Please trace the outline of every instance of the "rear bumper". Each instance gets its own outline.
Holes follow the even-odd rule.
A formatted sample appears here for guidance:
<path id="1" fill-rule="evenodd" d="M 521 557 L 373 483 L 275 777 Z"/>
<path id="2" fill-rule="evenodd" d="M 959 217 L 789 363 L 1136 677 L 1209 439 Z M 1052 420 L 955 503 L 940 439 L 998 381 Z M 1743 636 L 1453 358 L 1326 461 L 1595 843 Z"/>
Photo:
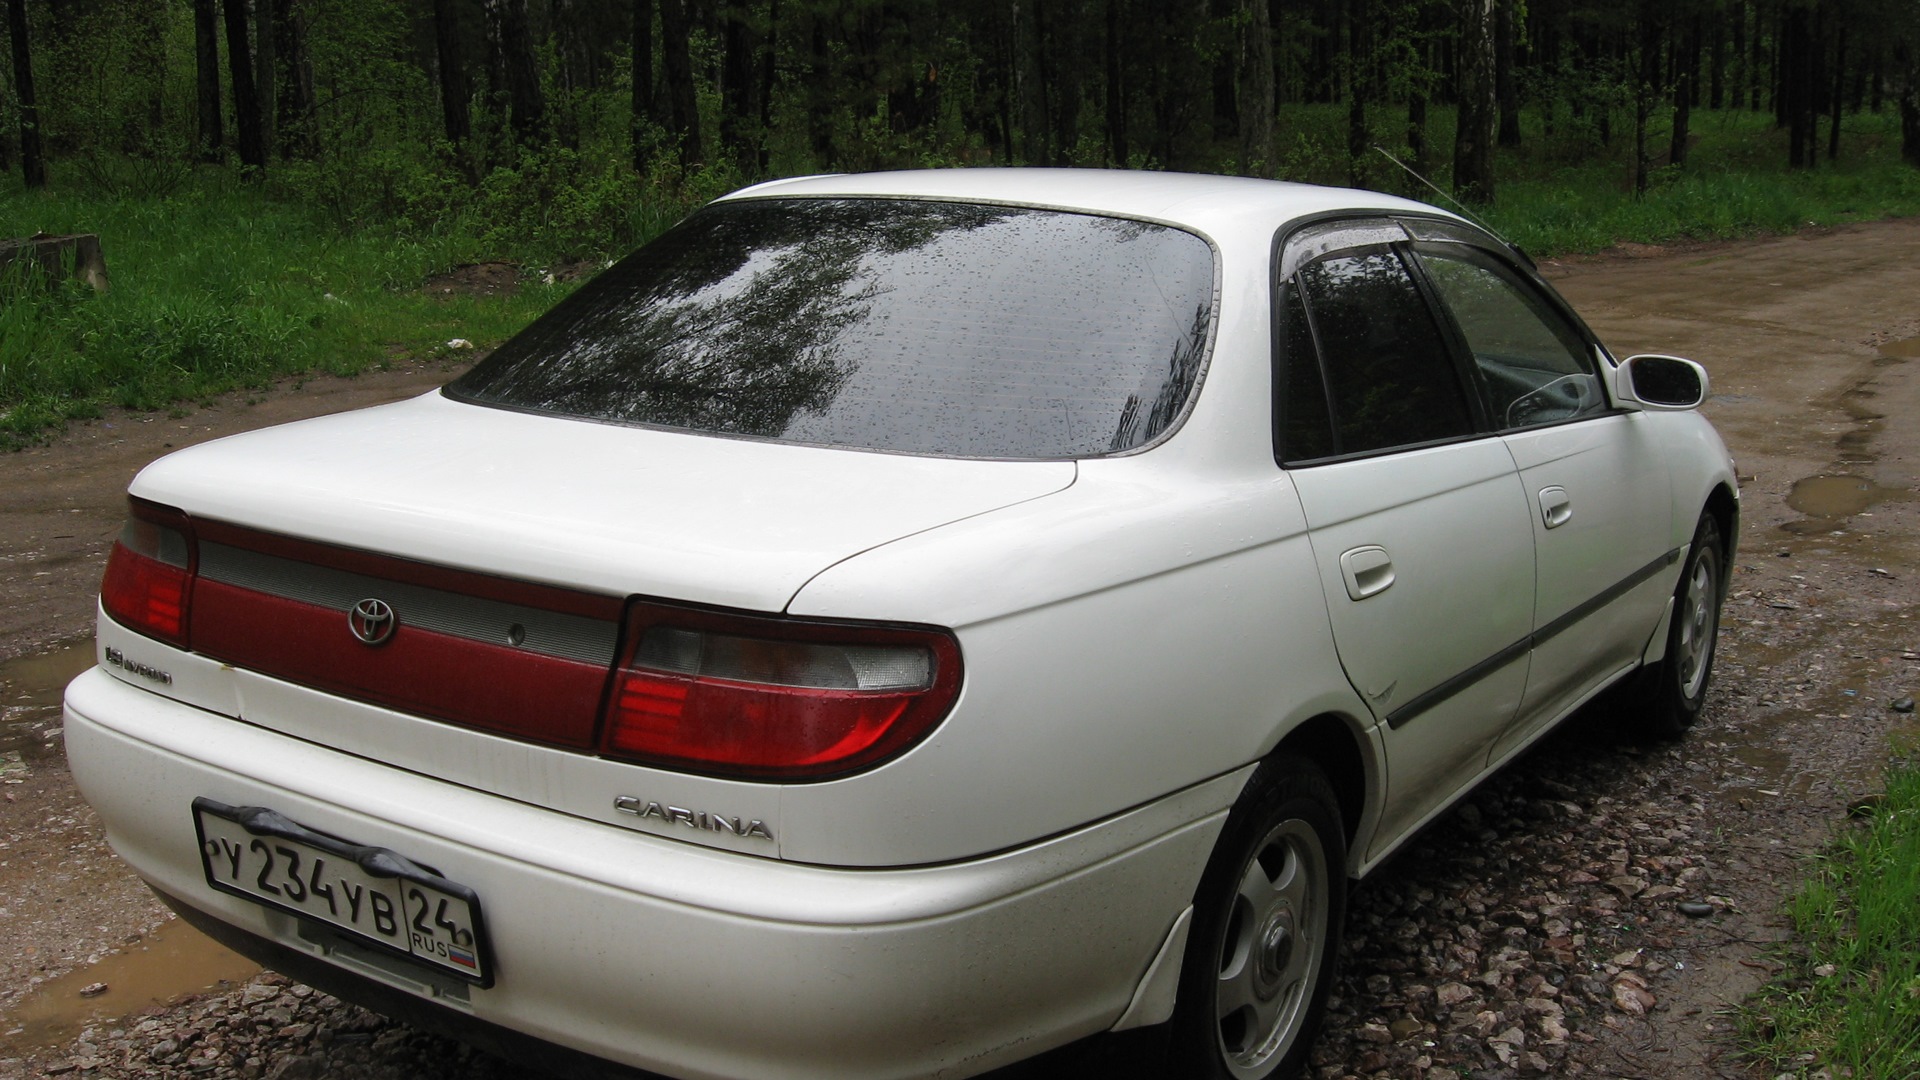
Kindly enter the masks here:
<path id="1" fill-rule="evenodd" d="M 68 688 L 65 734 L 73 772 L 119 854 L 169 900 L 244 934 L 459 1016 L 637 1068 L 686 1077 L 891 1077 L 974 1074 L 1110 1027 L 1122 1013 L 1195 885 L 1243 774 L 1235 773 L 1040 844 L 962 863 L 900 870 L 847 870 L 798 865 L 722 852 L 609 826 L 422 776 L 204 711 L 126 684 L 97 668 Z M 210 889 L 202 876 L 190 804 L 200 794 L 233 805 L 266 805 L 314 829 L 399 851 L 478 891 L 488 923 L 499 980 L 491 989 L 467 988 L 352 949 L 292 917 Z"/>

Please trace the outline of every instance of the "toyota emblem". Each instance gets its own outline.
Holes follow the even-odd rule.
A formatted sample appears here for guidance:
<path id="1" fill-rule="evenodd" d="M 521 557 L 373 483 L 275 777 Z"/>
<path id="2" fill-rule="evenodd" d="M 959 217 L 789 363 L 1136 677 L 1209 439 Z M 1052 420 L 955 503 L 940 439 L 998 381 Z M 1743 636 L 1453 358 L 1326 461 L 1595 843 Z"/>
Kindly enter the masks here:
<path id="1" fill-rule="evenodd" d="M 354 636 L 361 642 L 370 646 L 377 646 L 390 639 L 397 625 L 397 619 L 391 606 L 384 601 L 372 597 L 357 602 L 349 613 L 349 627 Z"/>

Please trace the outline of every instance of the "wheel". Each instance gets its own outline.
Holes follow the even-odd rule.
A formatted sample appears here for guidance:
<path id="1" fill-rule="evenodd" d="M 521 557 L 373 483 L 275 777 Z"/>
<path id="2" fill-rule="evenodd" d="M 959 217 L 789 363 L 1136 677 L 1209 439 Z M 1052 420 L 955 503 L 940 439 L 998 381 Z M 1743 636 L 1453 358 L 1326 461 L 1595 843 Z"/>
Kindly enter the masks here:
<path id="1" fill-rule="evenodd" d="M 1202 1080 L 1258 1080 L 1292 1077 L 1303 1067 L 1329 991 L 1344 911 L 1346 846 L 1337 799 L 1323 772 L 1307 760 L 1284 758 L 1262 764 L 1231 813 L 1199 886 L 1171 1034 L 1176 1075 Z"/>
<path id="2" fill-rule="evenodd" d="M 1718 632 L 1723 587 L 1725 549 L 1715 517 L 1702 513 L 1677 588 L 1664 659 L 1643 672 L 1637 690 L 1638 723 L 1649 735 L 1676 739 L 1692 725 L 1701 710 L 1710 679 Z"/>

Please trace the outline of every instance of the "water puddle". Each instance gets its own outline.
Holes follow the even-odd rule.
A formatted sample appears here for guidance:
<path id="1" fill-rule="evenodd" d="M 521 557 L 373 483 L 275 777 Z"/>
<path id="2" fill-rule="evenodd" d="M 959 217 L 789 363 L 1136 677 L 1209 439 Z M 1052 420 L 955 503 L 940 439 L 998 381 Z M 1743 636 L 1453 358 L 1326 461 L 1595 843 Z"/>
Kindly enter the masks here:
<path id="1" fill-rule="evenodd" d="M 1840 528 L 1846 519 L 1862 514 L 1878 503 L 1890 501 L 1908 501 L 1915 498 L 1914 493 L 1904 489 L 1883 487 L 1864 477 L 1841 474 L 1807 477 L 1795 482 L 1785 500 L 1790 508 L 1806 517 L 1802 520 L 1788 522 L 1779 527 L 1789 533 L 1806 535 L 1826 533 Z"/>
<path id="2" fill-rule="evenodd" d="M 61 1046 L 71 1041 L 90 1025 L 125 1017 L 176 998 L 243 982 L 259 972 L 260 966 L 212 941 L 181 920 L 173 920 L 145 938 L 140 944 L 40 985 L 0 1021 L 0 1046 L 11 1056 L 31 1049 Z"/>
<path id="3" fill-rule="evenodd" d="M 1920 359 L 1920 337 L 1915 337 L 1883 343 L 1878 350 L 1881 357 L 1896 360 Z"/>
<path id="4" fill-rule="evenodd" d="M 62 718 L 61 708 L 64 688 L 72 679 L 95 664 L 95 652 L 91 637 L 70 641 L 45 654 L 0 663 L 0 762 L 56 756 Z"/>

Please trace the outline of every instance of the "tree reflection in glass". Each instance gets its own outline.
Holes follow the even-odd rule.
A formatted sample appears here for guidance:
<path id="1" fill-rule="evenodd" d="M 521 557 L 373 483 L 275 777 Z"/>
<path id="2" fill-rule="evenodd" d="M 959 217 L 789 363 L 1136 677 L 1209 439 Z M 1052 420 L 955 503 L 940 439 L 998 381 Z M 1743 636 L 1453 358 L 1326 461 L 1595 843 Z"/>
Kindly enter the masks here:
<path id="1" fill-rule="evenodd" d="M 742 200 L 710 207 L 588 284 L 447 389 L 451 396 L 472 402 L 604 420 L 829 445 L 960 456 L 1065 458 L 1128 449 L 1155 438 L 1180 414 L 1203 365 L 1212 317 L 1212 251 L 1197 236 L 1144 222 L 1017 208 L 931 201 L 860 199 Z"/>

